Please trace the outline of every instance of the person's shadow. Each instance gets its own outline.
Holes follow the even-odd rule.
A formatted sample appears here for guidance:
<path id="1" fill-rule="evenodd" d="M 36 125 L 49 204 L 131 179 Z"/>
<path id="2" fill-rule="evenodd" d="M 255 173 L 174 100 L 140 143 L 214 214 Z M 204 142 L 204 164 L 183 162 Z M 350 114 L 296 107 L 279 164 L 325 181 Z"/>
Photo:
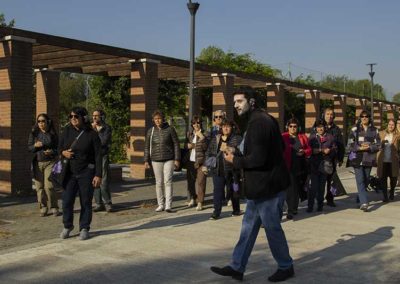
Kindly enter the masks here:
<path id="1" fill-rule="evenodd" d="M 336 244 L 329 247 L 301 257 L 295 261 L 295 265 L 300 274 L 315 274 L 315 278 L 319 278 L 322 273 L 325 277 L 334 279 L 336 283 L 378 283 L 382 282 L 391 283 L 396 276 L 399 284 L 400 278 L 391 265 L 398 262 L 399 254 L 392 248 L 382 244 L 393 237 L 393 226 L 387 226 L 376 229 L 375 231 L 363 234 L 343 234 L 340 239 L 336 240 Z M 314 242 L 318 242 L 317 236 Z"/>

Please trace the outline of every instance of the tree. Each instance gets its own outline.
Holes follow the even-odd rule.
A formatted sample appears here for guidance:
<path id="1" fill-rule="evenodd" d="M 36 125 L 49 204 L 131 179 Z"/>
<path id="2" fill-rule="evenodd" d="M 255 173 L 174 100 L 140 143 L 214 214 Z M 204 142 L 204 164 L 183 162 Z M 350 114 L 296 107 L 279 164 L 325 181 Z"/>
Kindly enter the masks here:
<path id="1" fill-rule="evenodd" d="M 266 64 L 260 62 L 253 58 L 253 57 L 250 53 L 240 54 L 235 53 L 231 51 L 224 52 L 221 48 L 214 46 L 210 46 L 203 49 L 200 54 L 195 60 L 199 63 L 206 64 L 219 67 L 225 68 L 229 70 L 235 71 L 239 71 L 262 75 L 271 77 L 271 76 L 275 77 L 281 75 L 281 71 L 273 68 Z"/>
<path id="2" fill-rule="evenodd" d="M 61 72 L 60 77 L 60 109 L 59 113 L 60 125 L 62 126 L 68 123 L 68 116 L 71 109 L 76 106 L 84 106 L 85 104 L 86 98 L 85 94 L 86 90 L 86 79 L 84 75 Z"/>
<path id="3" fill-rule="evenodd" d="M 399 92 L 395 94 L 392 99 L 393 99 L 393 102 L 400 103 L 400 92 Z"/>
<path id="4" fill-rule="evenodd" d="M 7 24 L 6 20 L 5 19 L 4 13 L 0 13 L 0 27 L 12 27 L 10 28 L 14 27 L 15 23 L 15 20 L 13 19 Z"/>
<path id="5" fill-rule="evenodd" d="M 89 113 L 91 113 L 97 108 L 104 110 L 107 118 L 107 123 L 112 127 L 112 143 L 110 151 L 110 161 L 114 163 L 127 162 L 126 148 L 129 142 L 130 120 L 130 78 L 126 77 L 105 77 L 95 76 L 90 78 L 89 83 L 90 87 L 89 108 Z"/>

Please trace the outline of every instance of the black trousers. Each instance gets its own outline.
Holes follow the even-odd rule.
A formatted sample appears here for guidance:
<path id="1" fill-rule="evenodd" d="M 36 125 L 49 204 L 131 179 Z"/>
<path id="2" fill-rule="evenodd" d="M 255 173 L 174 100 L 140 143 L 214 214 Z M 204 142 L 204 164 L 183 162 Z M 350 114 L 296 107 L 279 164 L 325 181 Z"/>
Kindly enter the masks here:
<path id="1" fill-rule="evenodd" d="M 388 177 L 390 180 L 390 190 L 393 191 L 395 189 L 397 181 L 397 177 L 393 177 L 392 174 L 392 163 L 383 163 L 382 174 L 382 176 L 380 180 L 382 190 L 384 195 L 386 194 L 387 195 L 388 184 L 387 181 Z"/>
<path id="2" fill-rule="evenodd" d="M 301 189 L 301 187 L 305 185 L 300 183 L 300 179 L 295 177 L 293 173 L 290 173 L 291 184 L 287 190 L 286 198 L 286 202 L 288 207 L 288 214 L 292 215 L 297 213 L 298 209 L 299 201 L 299 193 Z"/>
<path id="3" fill-rule="evenodd" d="M 73 174 L 68 176 L 68 181 L 62 196 L 63 220 L 64 228 L 71 228 L 73 225 L 73 218 L 75 198 L 77 194 L 79 194 L 81 210 L 80 212 L 79 227 L 80 230 L 85 229 L 89 230 L 92 219 L 92 203 L 94 188 L 93 190 L 92 182 L 94 175 L 94 170 L 87 168 L 87 169 L 78 174 L 74 175 Z"/>
<path id="4" fill-rule="evenodd" d="M 195 200 L 197 199 L 196 190 L 195 183 L 196 185 L 196 173 L 197 171 L 194 166 L 195 163 L 191 161 L 188 161 L 187 164 L 187 182 L 188 196 L 188 200 L 192 199 Z"/>

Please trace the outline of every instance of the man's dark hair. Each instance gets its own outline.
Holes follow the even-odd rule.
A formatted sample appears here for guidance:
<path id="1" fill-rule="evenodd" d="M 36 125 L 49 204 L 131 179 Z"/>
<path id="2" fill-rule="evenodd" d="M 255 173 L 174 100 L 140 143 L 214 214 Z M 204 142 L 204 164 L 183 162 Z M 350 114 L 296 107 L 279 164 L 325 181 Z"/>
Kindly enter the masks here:
<path id="1" fill-rule="evenodd" d="M 257 94 L 255 90 L 249 86 L 241 86 L 234 89 L 233 96 L 240 94 L 243 94 L 252 108 L 253 108 L 257 107 L 256 98 L 257 98 Z"/>
<path id="2" fill-rule="evenodd" d="M 87 109 L 83 107 L 77 106 L 71 109 L 70 113 L 72 113 L 72 112 L 78 115 L 82 118 L 83 126 L 84 129 L 91 129 L 90 119 L 89 118 Z"/>

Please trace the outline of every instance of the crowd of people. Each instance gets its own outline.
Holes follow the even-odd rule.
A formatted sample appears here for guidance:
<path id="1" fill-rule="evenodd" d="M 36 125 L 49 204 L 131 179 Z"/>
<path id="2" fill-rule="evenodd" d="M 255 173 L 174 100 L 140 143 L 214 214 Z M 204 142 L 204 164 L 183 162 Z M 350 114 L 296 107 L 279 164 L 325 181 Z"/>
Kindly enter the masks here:
<path id="1" fill-rule="evenodd" d="M 188 207 L 194 207 L 198 211 L 203 211 L 207 177 L 212 177 L 213 187 L 213 211 L 209 219 L 216 220 L 220 218 L 223 205 L 232 206 L 232 217 L 244 214 L 240 207 L 240 199 L 247 199 L 239 241 L 234 249 L 231 263 L 227 266 L 210 268 L 217 274 L 241 280 L 260 228 L 264 227 L 269 245 L 274 258 L 278 264 L 278 270 L 268 279 L 273 282 L 282 281 L 294 275 L 293 263 L 281 224 L 285 201 L 287 205 L 287 219 L 295 219 L 300 202 L 307 200 L 307 213 L 313 212 L 315 202 L 317 212 L 323 211 L 324 204 L 335 207 L 337 168 L 343 165 L 346 150 L 342 132 L 334 122 L 335 116 L 333 108 L 326 108 L 321 118 L 317 118 L 309 137 L 301 132 L 299 120 L 293 117 L 287 121 L 285 131 L 281 134 L 277 120 L 256 105 L 254 90 L 242 87 L 234 92 L 234 107 L 244 127 L 240 130 L 235 121 L 227 119 L 225 111 L 218 110 L 213 113 L 213 127 L 210 132 L 204 130 L 201 116 L 194 115 L 182 149 L 175 129 L 167 123 L 163 113 L 157 109 L 152 116 L 153 126 L 146 131 L 144 155 L 144 167 L 154 172 L 157 203 L 156 212 L 173 212 L 173 171 L 182 168 L 186 168 L 187 180 Z M 32 167 L 40 215 L 60 216 L 58 204 L 51 176 L 60 162 L 66 171 L 62 181 L 62 213 L 64 227 L 59 237 L 67 239 L 74 228 L 73 222 L 75 197 L 79 195 L 81 208 L 79 222 L 80 240 L 88 239 L 93 212 L 106 211 L 111 213 L 113 209 L 109 184 L 109 155 L 111 144 L 111 128 L 105 121 L 106 114 L 100 109 L 94 110 L 91 121 L 88 112 L 84 107 L 75 107 L 70 111 L 68 124 L 58 138 L 52 121 L 47 114 L 39 114 L 28 140 L 28 150 L 33 153 Z M 380 131 L 374 126 L 369 112 L 364 110 L 360 114 L 356 123 L 349 133 L 347 167 L 354 167 L 360 209 L 367 212 L 369 207 L 367 188 L 369 184 L 372 167 L 377 167 L 378 187 L 382 190 L 384 203 L 394 200 L 394 192 L 399 174 L 400 120 L 389 119 L 386 129 Z M 91 208 L 94 197 L 95 207 Z M 388 191 L 388 177 L 390 182 Z"/>

